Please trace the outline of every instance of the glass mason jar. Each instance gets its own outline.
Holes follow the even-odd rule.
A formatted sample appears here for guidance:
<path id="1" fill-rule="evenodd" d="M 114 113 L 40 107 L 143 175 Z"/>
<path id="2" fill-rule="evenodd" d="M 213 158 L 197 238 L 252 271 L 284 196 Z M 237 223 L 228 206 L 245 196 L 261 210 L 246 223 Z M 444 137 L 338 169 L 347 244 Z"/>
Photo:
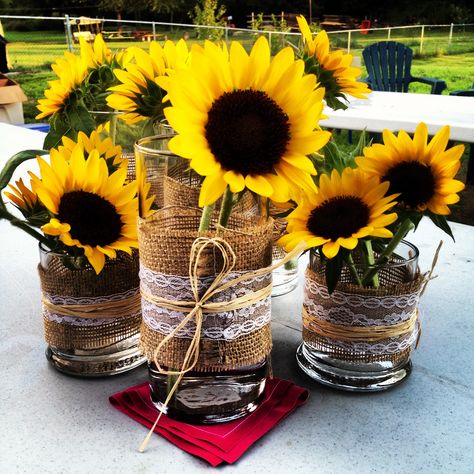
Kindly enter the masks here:
<path id="1" fill-rule="evenodd" d="M 135 158 L 136 176 L 139 182 L 148 182 L 151 186 L 148 195 L 154 197 L 154 209 L 162 208 L 164 204 L 164 194 L 163 189 L 164 183 L 164 179 L 168 172 L 168 168 L 174 164 L 177 157 L 168 150 L 168 143 L 173 134 L 169 133 L 141 138 L 135 142 L 134 150 Z"/>
<path id="2" fill-rule="evenodd" d="M 271 349 L 270 308 L 270 294 L 271 274 L 238 283 L 212 297 L 212 304 L 222 304 L 222 308 L 208 314 L 203 306 L 202 325 L 193 317 L 180 329 L 176 329 L 193 307 L 196 295 L 192 290 L 191 279 L 195 285 L 201 298 L 213 283 L 223 261 L 217 248 L 209 247 L 193 267 L 195 272 L 190 278 L 190 258 L 197 238 L 221 237 L 230 245 L 236 256 L 236 264 L 224 281 L 229 281 L 270 264 L 271 256 L 272 221 L 261 224 L 257 216 L 231 215 L 227 229 L 217 234 L 215 218 L 208 231 L 198 233 L 201 209 L 174 205 L 165 207 L 146 219 L 140 219 L 139 230 L 143 318 L 141 346 L 148 358 L 151 398 L 155 405 L 169 417 L 192 423 L 218 423 L 236 419 L 255 410 L 263 396 L 268 367 L 267 358 Z M 196 335 L 199 326 L 199 355 L 195 367 L 183 376 L 169 403 L 164 403 L 176 380 L 176 376 L 165 374 L 165 370 L 182 371 L 186 353 Z M 252 293 L 262 294 L 260 298 L 241 307 L 228 310 L 228 306 L 239 298 L 248 300 Z M 187 311 L 174 307 L 174 301 L 189 303 Z M 158 350 L 165 337 L 170 340 Z M 158 370 L 155 360 L 159 363 L 162 371 Z"/>
<path id="3" fill-rule="evenodd" d="M 297 348 L 296 358 L 301 369 L 312 378 L 325 385 L 344 390 L 361 392 L 386 390 L 402 382 L 410 374 L 412 366 L 410 359 L 411 349 L 418 336 L 418 302 L 425 280 L 418 270 L 418 249 L 409 242 L 401 241 L 388 263 L 375 267 L 366 266 L 355 256 L 355 265 L 350 269 L 344 265 L 339 283 L 333 293 L 329 295 L 325 280 L 325 263 L 317 249 L 310 250 L 310 261 L 305 277 L 305 293 L 303 307 L 303 343 Z M 354 271 L 360 278 L 365 277 L 372 281 L 372 286 L 362 287 L 355 283 Z"/>
<path id="4" fill-rule="evenodd" d="M 97 275 L 84 256 L 75 257 L 50 251 L 40 245 L 40 264 L 38 269 L 41 283 L 43 302 L 43 317 L 45 338 L 48 345 L 46 355 L 53 367 L 62 372 L 71 375 L 86 377 L 110 376 L 128 371 L 144 363 L 145 359 L 139 348 L 139 335 L 141 319 L 138 272 L 138 254 L 135 250 L 132 256 L 119 251 L 115 260 L 107 259 L 104 269 Z"/>

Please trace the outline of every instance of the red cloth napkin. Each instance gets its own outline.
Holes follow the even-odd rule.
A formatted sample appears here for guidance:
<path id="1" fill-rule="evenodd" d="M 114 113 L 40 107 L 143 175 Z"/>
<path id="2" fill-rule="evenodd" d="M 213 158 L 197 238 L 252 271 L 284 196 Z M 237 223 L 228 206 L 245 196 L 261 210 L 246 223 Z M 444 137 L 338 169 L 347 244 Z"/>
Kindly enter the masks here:
<path id="1" fill-rule="evenodd" d="M 308 391 L 295 385 L 291 382 L 285 380 L 273 378 L 267 380 L 264 399 L 255 411 L 244 417 L 230 422 L 211 425 L 192 425 L 173 420 L 163 415 L 154 431 L 185 451 L 202 458 L 215 467 L 224 462 L 233 463 L 256 441 L 296 408 L 304 403 L 309 395 Z M 151 428 L 159 413 L 151 401 L 149 383 L 143 383 L 113 395 L 109 399 L 111 404 L 117 409 L 147 427 Z"/>

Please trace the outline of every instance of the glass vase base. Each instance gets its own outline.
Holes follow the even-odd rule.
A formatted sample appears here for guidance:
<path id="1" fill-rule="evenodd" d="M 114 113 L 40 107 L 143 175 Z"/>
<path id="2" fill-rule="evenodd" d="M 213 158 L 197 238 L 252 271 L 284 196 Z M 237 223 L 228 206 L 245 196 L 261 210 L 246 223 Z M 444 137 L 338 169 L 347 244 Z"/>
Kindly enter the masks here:
<path id="1" fill-rule="evenodd" d="M 209 373 L 202 374 L 198 373 L 187 374 L 181 381 L 175 394 L 167 406 L 163 406 L 167 395 L 168 379 L 166 375 L 160 374 L 150 363 L 149 368 L 151 399 L 157 408 L 170 418 L 192 424 L 212 424 L 228 422 L 242 417 L 254 411 L 262 400 L 264 396 L 267 369 L 265 364 L 253 372 L 243 371 L 229 371 L 222 375 L 213 375 Z"/>
<path id="2" fill-rule="evenodd" d="M 321 352 L 315 350 L 303 342 L 298 348 L 296 354 L 297 363 L 304 372 L 313 379 L 322 384 L 336 389 L 355 392 L 373 392 L 384 391 L 400 384 L 410 375 L 412 368 L 412 362 L 408 359 L 395 365 L 389 362 L 370 363 L 356 362 L 350 362 L 333 358 Z"/>
<path id="3" fill-rule="evenodd" d="M 111 376 L 120 374 L 131 370 L 145 363 L 147 359 L 142 355 L 138 345 L 138 340 L 136 336 L 136 342 L 133 346 L 124 348 L 116 347 L 117 351 L 112 349 L 119 344 L 102 349 L 80 350 L 64 352 L 52 346 L 48 346 L 46 350 L 46 357 L 54 368 L 63 373 L 74 376 L 89 378 Z"/>

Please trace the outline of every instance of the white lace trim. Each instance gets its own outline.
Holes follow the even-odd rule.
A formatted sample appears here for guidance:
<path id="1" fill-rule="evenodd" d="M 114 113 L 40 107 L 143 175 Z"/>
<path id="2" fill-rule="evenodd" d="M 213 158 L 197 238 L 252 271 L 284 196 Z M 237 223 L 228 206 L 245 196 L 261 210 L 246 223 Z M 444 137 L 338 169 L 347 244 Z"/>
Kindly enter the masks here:
<path id="1" fill-rule="evenodd" d="M 330 300 L 336 304 L 345 305 L 356 308 L 363 308 L 372 309 L 381 308 L 390 309 L 394 308 L 403 309 L 417 305 L 419 301 L 419 292 L 410 294 L 393 296 L 375 297 L 345 293 L 336 290 L 331 294 L 329 294 L 326 286 L 320 285 L 306 277 L 305 282 L 305 293 L 309 292 L 313 295 L 322 298 L 326 300 Z"/>
<path id="2" fill-rule="evenodd" d="M 380 319 L 371 319 L 366 316 L 366 314 L 358 312 L 353 312 L 350 308 L 345 306 L 329 308 L 326 308 L 322 305 L 317 304 L 313 301 L 309 299 L 305 299 L 304 304 L 309 314 L 314 315 L 315 317 L 335 324 L 347 326 L 378 326 L 393 325 L 408 320 L 413 315 L 413 310 L 407 311 L 389 313 Z"/>
<path id="3" fill-rule="evenodd" d="M 241 336 L 255 332 L 269 323 L 271 318 L 271 298 L 269 296 L 246 307 L 231 311 L 210 314 L 204 312 L 201 336 L 205 339 L 231 341 Z M 171 275 L 155 272 L 141 265 L 140 275 L 142 290 L 153 295 L 175 301 L 193 301 L 194 299 L 188 276 Z M 177 311 L 173 311 L 159 306 L 147 300 L 142 297 L 142 313 L 144 324 L 163 335 L 171 334 L 187 314 Z M 268 286 L 271 282 L 271 275 L 264 275 L 242 282 L 236 287 L 229 288 L 215 296 L 211 301 L 218 302 L 229 301 Z M 176 333 L 176 337 L 185 338 L 193 338 L 196 328 L 193 320 Z M 213 277 L 198 278 L 198 293 L 204 292 L 213 281 Z M 232 272 L 224 281 L 232 280 L 246 272 Z"/>
<path id="4" fill-rule="evenodd" d="M 400 353 L 412 346 L 417 339 L 419 331 L 418 327 L 415 327 L 414 331 L 407 337 L 402 340 L 399 338 L 395 339 L 391 339 L 387 342 L 382 343 L 378 342 L 371 343 L 365 342 L 350 342 L 338 341 L 324 337 L 320 337 L 327 343 L 328 347 L 333 347 L 353 353 L 380 355 L 387 355 Z M 309 341 L 305 341 L 311 345 L 313 344 Z M 319 347 L 318 350 L 322 350 Z"/>
<path id="5" fill-rule="evenodd" d="M 55 295 L 44 293 L 44 297 L 53 304 L 58 305 L 84 305 L 104 303 L 115 301 L 119 301 L 130 298 L 138 294 L 139 290 L 137 287 L 123 292 L 105 296 L 93 297 L 78 297 Z M 47 318 L 50 321 L 62 324 L 69 324 L 75 326 L 98 326 L 111 323 L 124 317 L 134 317 L 140 315 L 141 310 L 126 316 L 122 315 L 118 318 L 85 318 L 65 316 L 52 312 L 43 306 L 43 316 Z"/>

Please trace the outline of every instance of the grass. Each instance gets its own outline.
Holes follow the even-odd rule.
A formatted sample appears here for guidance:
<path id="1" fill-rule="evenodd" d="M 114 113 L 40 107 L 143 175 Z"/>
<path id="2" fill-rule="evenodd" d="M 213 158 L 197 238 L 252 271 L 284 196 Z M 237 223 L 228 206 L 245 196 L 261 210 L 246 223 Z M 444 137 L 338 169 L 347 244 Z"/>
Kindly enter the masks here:
<path id="1" fill-rule="evenodd" d="M 467 89 L 471 87 L 474 81 L 474 55 L 467 53 L 448 55 L 440 55 L 423 58 L 415 58 L 412 65 L 412 75 L 417 76 L 437 78 L 445 80 L 448 86 L 444 94 L 457 90 Z M 22 59 L 16 68 L 18 73 L 12 76 L 22 87 L 29 100 L 24 104 L 24 114 L 26 122 L 33 122 L 37 112 L 35 106 L 38 99 L 42 97 L 47 86 L 47 81 L 56 78 L 50 68 L 51 62 L 45 62 L 41 44 L 28 45 L 28 51 L 22 55 Z M 430 86 L 413 82 L 410 87 L 410 92 L 429 93 Z M 57 57 L 61 57 L 66 49 L 64 45 L 57 45 L 47 51 L 49 55 L 53 50 Z M 124 43 L 116 42 L 111 42 L 109 47 L 118 49 L 124 47 Z M 14 61 L 10 44 L 9 51 L 10 59 Z M 135 41 L 136 45 L 144 46 L 142 42 Z"/>

